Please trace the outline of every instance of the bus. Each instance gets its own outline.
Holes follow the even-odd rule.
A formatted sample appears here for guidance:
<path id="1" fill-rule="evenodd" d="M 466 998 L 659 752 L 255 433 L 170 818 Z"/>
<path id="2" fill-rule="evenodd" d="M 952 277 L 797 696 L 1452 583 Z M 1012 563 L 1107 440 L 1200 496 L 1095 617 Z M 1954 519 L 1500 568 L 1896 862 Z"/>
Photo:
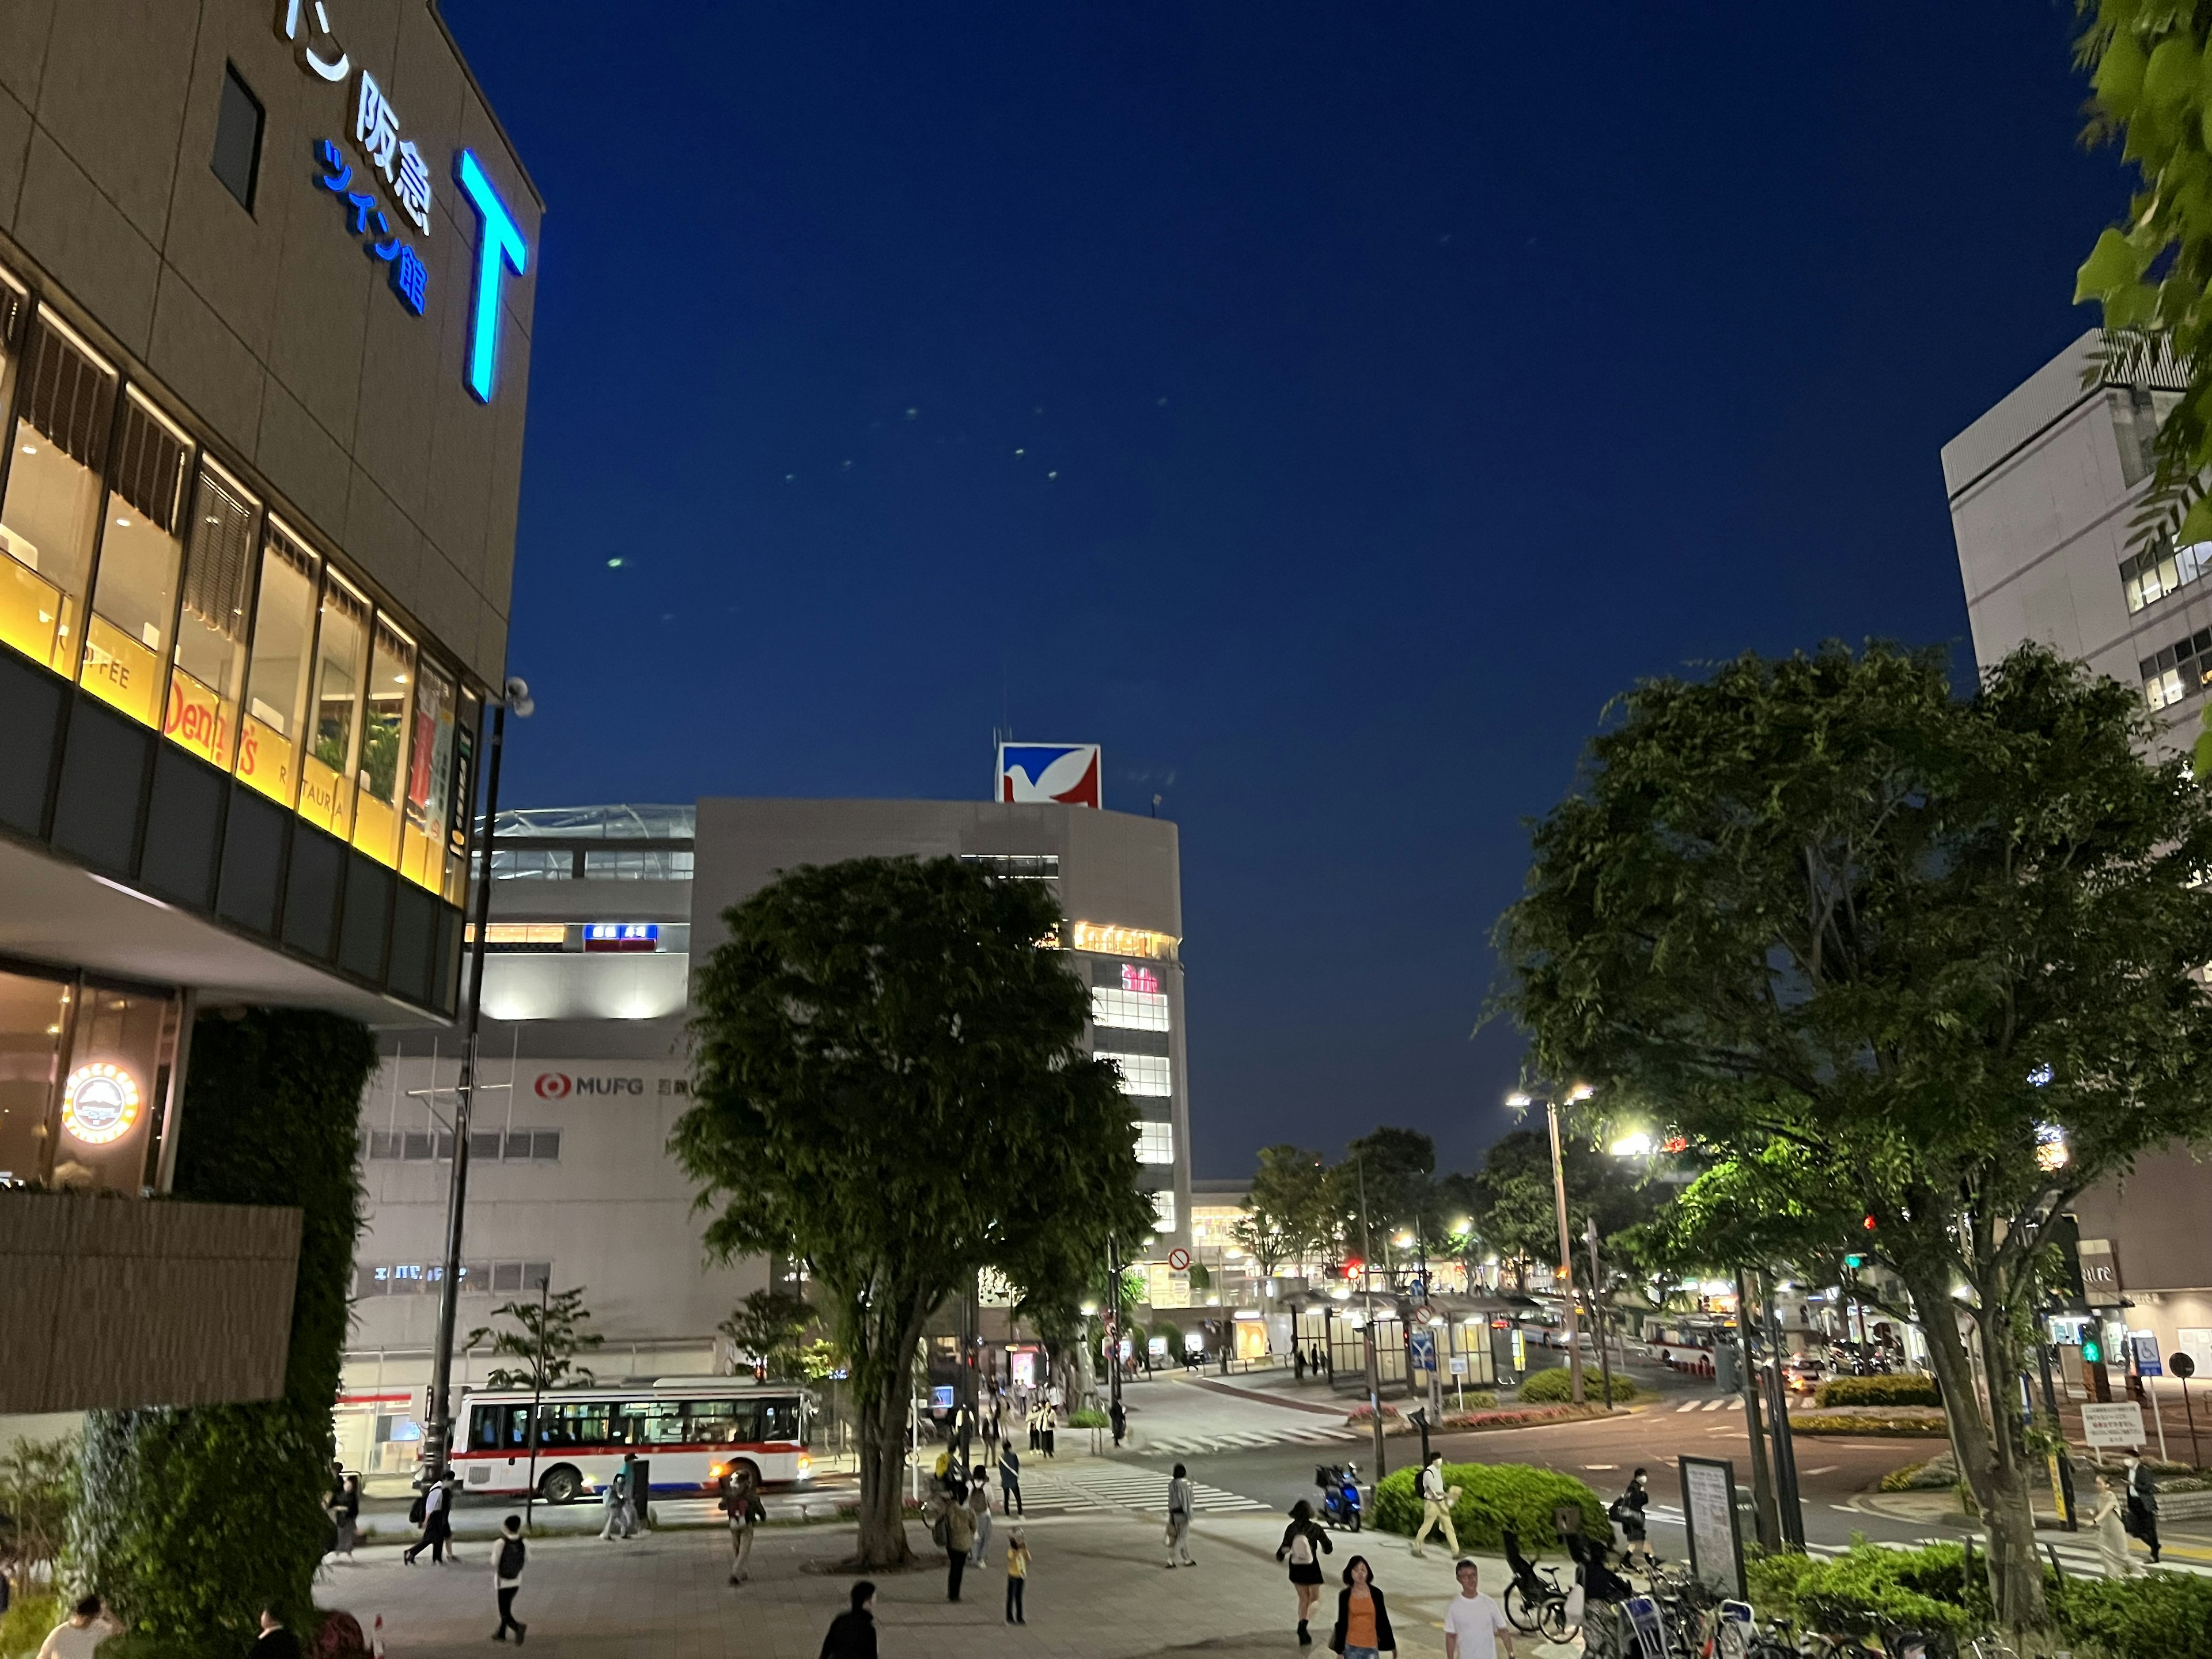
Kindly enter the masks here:
<path id="1" fill-rule="evenodd" d="M 808 1411 L 803 1393 L 791 1385 L 758 1384 L 748 1378 L 665 1378 L 646 1387 L 566 1389 L 540 1397 L 536 1466 L 538 1494 L 547 1503 L 563 1504 L 602 1492 L 630 1453 L 649 1462 L 650 1492 L 675 1495 L 711 1494 L 731 1469 L 749 1466 L 763 1486 L 801 1485 L 811 1480 L 812 1460 L 805 1449 Z M 523 1495 L 531 1488 L 530 1390 L 476 1390 L 465 1395 L 459 1419 L 463 1436 L 451 1459 L 467 1493 Z"/>

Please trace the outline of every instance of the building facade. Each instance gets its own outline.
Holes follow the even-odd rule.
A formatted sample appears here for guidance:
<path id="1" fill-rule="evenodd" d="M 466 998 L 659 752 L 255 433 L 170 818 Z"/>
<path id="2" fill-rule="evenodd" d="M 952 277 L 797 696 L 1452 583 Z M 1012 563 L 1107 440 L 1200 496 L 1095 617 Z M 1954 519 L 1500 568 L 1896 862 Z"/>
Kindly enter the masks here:
<path id="1" fill-rule="evenodd" d="M 312 1006 L 386 1026 L 442 1027 L 456 1008 L 477 723 L 503 677 L 540 201 L 430 0 L 73 1 L 8 7 L 0 17 L 0 1328 L 42 1330 L 85 1289 L 64 1194 L 164 1191 L 185 1127 L 178 1116 L 196 1009 L 216 1005 Z M 137 1248 L 169 1263 L 167 1292 L 140 1297 L 121 1316 L 219 1332 L 222 1230 L 204 1216 L 166 1248 L 150 1212 Z M 0 1363 L 0 1411 L 265 1395 L 272 1376 L 74 1382 L 50 1371 L 34 1385 Z M 289 1321 L 289 1273 L 242 1316 L 279 1330 Z M 193 1250 L 211 1251 L 200 1286 L 183 1267 Z"/>

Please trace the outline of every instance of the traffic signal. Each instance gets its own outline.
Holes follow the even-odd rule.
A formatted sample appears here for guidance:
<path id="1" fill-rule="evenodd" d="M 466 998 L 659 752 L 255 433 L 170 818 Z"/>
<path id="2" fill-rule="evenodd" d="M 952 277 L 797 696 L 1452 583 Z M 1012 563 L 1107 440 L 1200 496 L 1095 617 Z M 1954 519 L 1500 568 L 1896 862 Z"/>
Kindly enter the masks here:
<path id="1" fill-rule="evenodd" d="M 2104 1358 L 2100 1341 L 2096 1336 L 2085 1334 L 2081 1342 L 2081 1358 L 2085 1364 L 2100 1364 Z"/>
<path id="2" fill-rule="evenodd" d="M 1868 1258 L 1863 1254 L 1850 1254 L 1844 1257 L 1844 1263 L 1848 1268 L 1858 1269 L 1865 1267 Z"/>

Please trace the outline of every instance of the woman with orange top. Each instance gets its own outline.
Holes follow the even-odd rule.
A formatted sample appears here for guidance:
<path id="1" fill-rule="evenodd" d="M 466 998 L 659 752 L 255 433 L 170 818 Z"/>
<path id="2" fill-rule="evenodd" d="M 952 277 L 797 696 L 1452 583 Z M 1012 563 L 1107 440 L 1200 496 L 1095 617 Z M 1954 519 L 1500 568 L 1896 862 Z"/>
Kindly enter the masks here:
<path id="1" fill-rule="evenodd" d="M 1397 1653 L 1383 1594 L 1373 1583 L 1370 1565 L 1364 1556 L 1354 1555 L 1347 1564 L 1343 1575 L 1346 1589 L 1340 1593 L 1337 1619 L 1329 1644 L 1332 1650 L 1346 1659 L 1378 1659 L 1382 1652 Z"/>

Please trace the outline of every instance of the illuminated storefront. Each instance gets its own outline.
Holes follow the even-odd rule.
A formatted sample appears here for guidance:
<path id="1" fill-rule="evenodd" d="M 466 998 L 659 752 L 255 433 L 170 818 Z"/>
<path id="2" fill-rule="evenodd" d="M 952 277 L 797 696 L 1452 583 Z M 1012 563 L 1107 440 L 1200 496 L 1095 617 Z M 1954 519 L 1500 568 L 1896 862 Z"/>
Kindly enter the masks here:
<path id="1" fill-rule="evenodd" d="M 0 966 L 0 1184 L 33 1184 L 63 1191 L 106 1191 L 135 1194 L 153 1190 L 160 1180 L 173 1093 L 181 1000 L 177 994 Z"/>

